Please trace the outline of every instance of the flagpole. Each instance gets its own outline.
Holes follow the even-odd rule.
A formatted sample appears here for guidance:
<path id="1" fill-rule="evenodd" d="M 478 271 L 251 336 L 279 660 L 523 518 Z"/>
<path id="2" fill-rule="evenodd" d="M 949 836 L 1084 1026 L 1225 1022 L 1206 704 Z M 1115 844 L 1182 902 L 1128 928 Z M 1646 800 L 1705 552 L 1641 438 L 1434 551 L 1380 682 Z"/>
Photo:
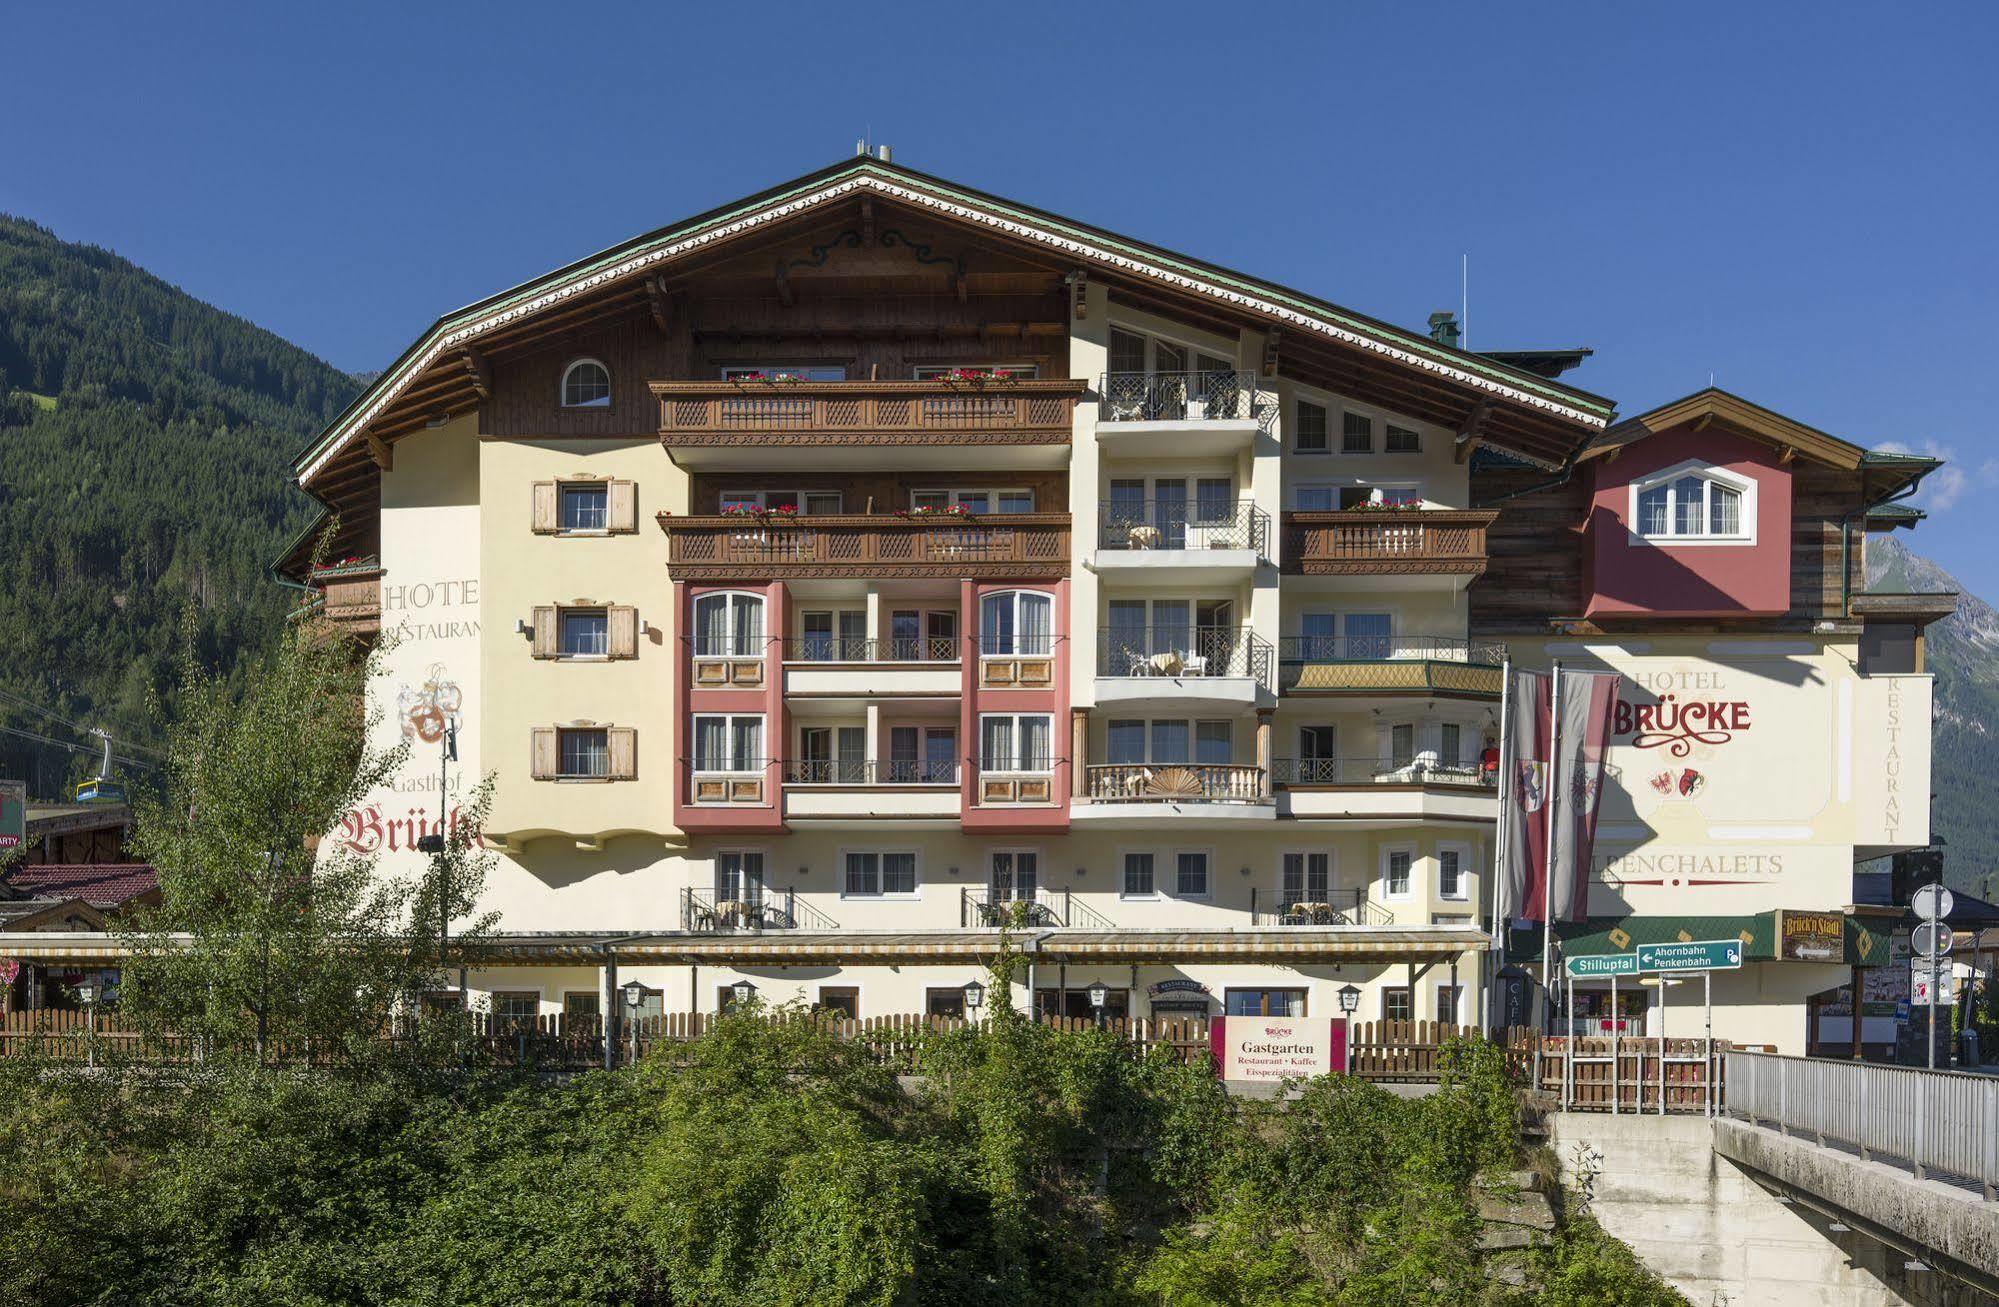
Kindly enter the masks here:
<path id="1" fill-rule="evenodd" d="M 1511 675 L 1510 649 L 1502 659 L 1502 702 L 1500 718 L 1497 788 L 1497 819 L 1488 897 L 1488 927 L 1490 938 L 1484 1002 L 1484 1032 L 1490 1039 L 1493 1028 L 1493 1010 L 1497 1002 L 1500 974 L 1504 961 L 1504 936 L 1500 911 L 1501 881 L 1505 874 L 1510 810 L 1511 781 L 1507 747 L 1511 726 L 1510 703 Z"/>
<path id="2" fill-rule="evenodd" d="M 1561 662 L 1557 658 L 1552 665 L 1549 760 L 1546 787 L 1546 837 L 1544 843 L 1544 888 L 1543 917 L 1544 931 L 1542 967 L 1544 1013 L 1543 1026 L 1545 1032 L 1550 1027 L 1552 992 L 1549 987 L 1552 957 L 1552 880 L 1559 799 L 1563 786 L 1557 773 L 1560 756 L 1559 736 L 1561 717 Z"/>

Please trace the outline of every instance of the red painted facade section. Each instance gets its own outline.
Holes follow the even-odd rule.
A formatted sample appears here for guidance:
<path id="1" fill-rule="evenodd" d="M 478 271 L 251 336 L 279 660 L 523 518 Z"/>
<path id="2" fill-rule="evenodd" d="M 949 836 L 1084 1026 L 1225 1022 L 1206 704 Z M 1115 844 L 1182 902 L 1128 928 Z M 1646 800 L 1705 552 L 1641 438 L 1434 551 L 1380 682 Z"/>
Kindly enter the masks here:
<path id="1" fill-rule="evenodd" d="M 961 780 L 961 823 L 964 831 L 1014 834 L 1060 834 L 1068 829 L 1072 778 L 1069 729 L 1070 679 L 1070 583 L 1066 580 L 1050 584 L 983 583 L 966 580 L 961 583 L 962 622 L 965 632 L 960 731 L 967 761 Z M 980 686 L 980 662 L 982 601 L 988 594 L 1028 590 L 1052 595 L 1052 675 L 1049 689 L 987 689 Z M 1045 805 L 989 805 L 979 804 L 980 714 L 1001 712 L 1050 714 L 1053 759 L 1052 803 Z"/>
<path id="2" fill-rule="evenodd" d="M 689 833 L 755 834 L 784 832 L 781 779 L 784 742 L 789 738 L 789 716 L 783 701 L 782 635 L 786 628 L 786 587 L 780 582 L 758 585 L 696 586 L 675 582 L 675 606 L 681 638 L 676 668 L 676 688 L 681 710 L 673 794 L 675 825 Z M 701 594 L 731 592 L 760 594 L 764 600 L 764 684 L 757 689 L 693 688 L 694 603 Z M 705 713 L 761 713 L 764 718 L 764 764 L 763 802 L 755 804 L 697 804 L 692 801 L 693 717 Z"/>
<path id="3" fill-rule="evenodd" d="M 1716 430 L 1695 431 L 1685 426 L 1661 432 L 1624 447 L 1615 457 L 1599 457 L 1587 465 L 1593 481 L 1590 512 L 1585 528 L 1585 618 L 1633 616 L 1703 618 L 1782 615 L 1790 609 L 1792 480 L 1776 449 L 1763 443 Z M 1633 517 L 1631 487 L 1665 470 L 1692 461 L 1755 483 L 1754 538 L 1752 543 L 1674 544 L 1640 538 Z"/>

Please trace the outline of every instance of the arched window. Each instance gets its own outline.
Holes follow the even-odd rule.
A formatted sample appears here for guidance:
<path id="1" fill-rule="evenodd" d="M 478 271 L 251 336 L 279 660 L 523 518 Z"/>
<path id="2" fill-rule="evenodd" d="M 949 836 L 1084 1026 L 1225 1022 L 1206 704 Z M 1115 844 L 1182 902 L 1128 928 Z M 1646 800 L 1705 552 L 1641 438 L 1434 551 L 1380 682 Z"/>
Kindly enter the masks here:
<path id="1" fill-rule="evenodd" d="M 699 657 L 759 657 L 763 654 L 764 600 L 761 595 L 739 592 L 717 592 L 698 596 L 695 601 L 694 654 Z"/>
<path id="2" fill-rule="evenodd" d="M 982 600 L 980 641 L 982 653 L 989 656 L 1013 656 L 1046 655 L 1052 651 L 1052 597 L 1044 592 L 1008 591 L 988 595 Z"/>
<path id="3" fill-rule="evenodd" d="M 561 390 L 561 405 L 566 408 L 598 408 L 609 407 L 611 402 L 611 389 L 608 369 L 596 359 L 579 359 L 568 365 L 563 375 Z"/>
<path id="4" fill-rule="evenodd" d="M 1643 539 L 1665 543 L 1752 543 L 1755 537 L 1755 483 L 1746 478 L 1693 461 L 1668 468 L 1631 484 L 1631 520 L 1634 532 Z"/>

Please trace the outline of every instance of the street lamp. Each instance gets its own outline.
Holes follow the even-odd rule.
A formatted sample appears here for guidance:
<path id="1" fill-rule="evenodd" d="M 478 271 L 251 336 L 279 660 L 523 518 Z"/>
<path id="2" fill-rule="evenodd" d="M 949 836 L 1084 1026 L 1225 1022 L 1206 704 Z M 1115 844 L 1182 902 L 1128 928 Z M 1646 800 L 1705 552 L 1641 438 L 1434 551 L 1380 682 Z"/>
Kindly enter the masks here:
<path id="1" fill-rule="evenodd" d="M 1096 980 L 1087 989 L 1088 998 L 1095 1016 L 1096 1024 L 1101 1027 L 1104 1021 L 1104 1009 L 1108 995 L 1108 987 L 1102 980 Z"/>
<path id="2" fill-rule="evenodd" d="M 1352 1015 L 1358 1008 L 1362 992 L 1359 988 L 1349 983 L 1341 987 L 1337 992 L 1338 1005 L 1345 1019 L 1345 1072 L 1352 1074 L 1352 1054 L 1353 1034 Z"/>
<path id="3" fill-rule="evenodd" d="M 963 989 L 963 998 L 966 1011 L 976 1020 L 976 1014 L 983 1007 L 985 999 L 985 987 L 979 980 L 975 979 L 966 984 Z"/>
<path id="4" fill-rule="evenodd" d="M 638 1040 L 636 1021 L 638 1012 L 645 999 L 647 990 L 643 983 L 635 979 L 620 987 L 622 992 L 628 1015 L 627 1028 L 630 1032 L 631 1042 L 630 1062 L 636 1063 Z"/>
<path id="5" fill-rule="evenodd" d="M 97 996 L 97 986 L 90 982 L 84 982 L 75 987 L 79 998 L 86 1010 L 89 1023 L 87 1041 L 87 1069 L 94 1071 L 95 1024 L 95 1004 Z"/>
<path id="6" fill-rule="evenodd" d="M 756 988 L 752 982 L 745 978 L 737 981 L 730 987 L 735 1007 L 739 1011 L 746 1010 L 756 992 Z"/>

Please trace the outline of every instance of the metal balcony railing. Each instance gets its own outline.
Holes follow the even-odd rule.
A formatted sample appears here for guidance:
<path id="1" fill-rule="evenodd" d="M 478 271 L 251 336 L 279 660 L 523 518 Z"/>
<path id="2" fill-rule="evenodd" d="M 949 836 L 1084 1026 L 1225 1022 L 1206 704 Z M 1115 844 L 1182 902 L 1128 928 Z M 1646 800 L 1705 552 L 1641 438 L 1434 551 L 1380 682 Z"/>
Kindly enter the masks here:
<path id="1" fill-rule="evenodd" d="M 1269 800 L 1265 770 L 1258 766 L 1238 764 L 1152 763 L 1093 765 L 1087 768 L 1086 780 L 1088 797 L 1097 802 L 1214 802 L 1253 803 Z"/>
<path id="2" fill-rule="evenodd" d="M 1247 550 L 1266 556 L 1270 534 L 1270 516 L 1247 501 L 1213 501 L 1156 499 L 1114 499 L 1101 502 L 1098 547 L 1102 551 L 1213 550 Z"/>
<path id="3" fill-rule="evenodd" d="M 1496 783 L 1496 769 L 1489 771 L 1476 759 L 1442 760 L 1435 751 L 1418 751 L 1407 757 L 1281 758 L 1272 760 L 1273 784 L 1285 786 L 1341 786 L 1383 784 L 1412 784 L 1490 788 Z"/>
<path id="4" fill-rule="evenodd" d="M 783 655 L 786 662 L 831 663 L 925 662 L 956 663 L 960 661 L 961 640 L 955 636 L 936 636 L 869 638 L 811 635 L 784 640 Z"/>
<path id="5" fill-rule="evenodd" d="M 795 890 L 773 890 L 751 885 L 732 892 L 690 888 L 682 889 L 682 930 L 699 933 L 760 932 L 768 930 L 801 930 L 824 931 L 837 929 L 837 923 L 799 899 Z"/>
<path id="6" fill-rule="evenodd" d="M 1038 888 L 1030 893 L 1018 894 L 982 887 L 961 886 L 961 928 L 1069 927 L 1107 930 L 1115 928 L 1111 921 L 1074 898 L 1072 891 Z"/>
<path id="7" fill-rule="evenodd" d="M 1225 370 L 1181 372 L 1108 372 L 1098 382 L 1101 398 L 1100 421 L 1222 421 L 1261 420 L 1264 408 L 1272 402 L 1273 395 L 1258 393 L 1256 373 Z"/>
<path id="8" fill-rule="evenodd" d="M 1100 632 L 1098 675 L 1108 677 L 1248 677 L 1267 689 L 1272 683 L 1273 650 L 1271 644 L 1246 627 L 1189 627 L 1179 626 L 1122 627 Z"/>
<path id="9" fill-rule="evenodd" d="M 1394 923 L 1393 912 L 1367 899 L 1364 889 L 1336 890 L 1328 886 L 1314 888 L 1309 885 L 1270 894 L 1251 887 L 1251 922 L 1257 926 L 1388 926 Z"/>
<path id="10" fill-rule="evenodd" d="M 957 760 L 896 760 L 860 759 L 828 760 L 824 759 L 794 760 L 783 763 L 783 778 L 787 785 L 847 785 L 876 786 L 956 785 L 958 778 Z"/>

